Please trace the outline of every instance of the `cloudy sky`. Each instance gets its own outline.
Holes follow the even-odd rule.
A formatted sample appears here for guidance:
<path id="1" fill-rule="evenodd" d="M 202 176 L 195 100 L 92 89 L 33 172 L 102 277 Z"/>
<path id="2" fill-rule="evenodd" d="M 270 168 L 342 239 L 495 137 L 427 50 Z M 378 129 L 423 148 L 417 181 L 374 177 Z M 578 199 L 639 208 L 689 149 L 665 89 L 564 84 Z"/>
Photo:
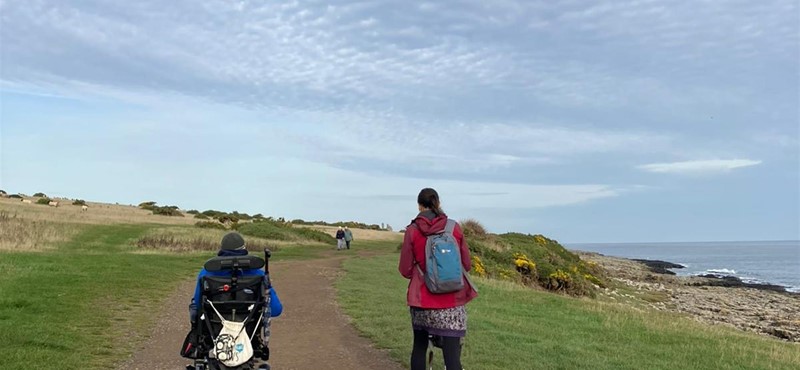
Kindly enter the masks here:
<path id="1" fill-rule="evenodd" d="M 445 210 L 454 218 L 479 218 L 491 231 L 541 233 L 566 242 L 800 239 L 799 54 L 800 34 L 798 1 L 552 1 L 366 2 L 189 0 L 157 1 L 87 1 L 0 0 L 0 188 L 10 192 L 37 192 L 125 204 L 152 200 L 185 208 L 233 210 L 293 218 L 361 221 L 403 227 L 416 213 L 416 192 L 427 185 L 439 190 Z"/>

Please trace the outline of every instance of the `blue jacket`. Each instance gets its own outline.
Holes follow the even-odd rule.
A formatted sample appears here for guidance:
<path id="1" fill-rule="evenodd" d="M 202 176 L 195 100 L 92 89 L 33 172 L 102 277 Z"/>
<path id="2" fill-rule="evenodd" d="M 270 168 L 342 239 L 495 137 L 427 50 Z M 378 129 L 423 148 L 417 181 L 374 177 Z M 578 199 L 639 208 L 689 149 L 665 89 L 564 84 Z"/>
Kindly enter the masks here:
<path id="1" fill-rule="evenodd" d="M 207 271 L 204 267 L 198 274 L 195 292 L 189 307 L 190 307 L 190 318 L 192 322 L 195 321 L 195 317 L 197 313 L 197 305 L 200 300 L 202 279 L 205 276 L 230 276 L 230 271 Z M 269 291 L 271 299 L 270 300 L 270 305 L 271 317 L 276 317 L 281 315 L 283 307 L 273 287 Z M 242 271 L 242 276 L 265 276 L 263 269 L 249 269 Z"/>

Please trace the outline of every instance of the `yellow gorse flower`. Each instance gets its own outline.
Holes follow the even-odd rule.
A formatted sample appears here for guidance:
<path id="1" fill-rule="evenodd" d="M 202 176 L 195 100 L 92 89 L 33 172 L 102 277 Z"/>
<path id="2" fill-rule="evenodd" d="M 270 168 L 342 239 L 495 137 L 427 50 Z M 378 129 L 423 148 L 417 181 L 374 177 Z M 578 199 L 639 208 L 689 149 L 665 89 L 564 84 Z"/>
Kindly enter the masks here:
<path id="1" fill-rule="evenodd" d="M 531 261 L 526 255 L 519 253 L 514 253 L 513 255 L 514 259 L 514 263 L 518 270 L 522 269 L 523 270 L 528 270 L 528 272 L 533 271 L 536 267 L 535 262 Z"/>
<path id="2" fill-rule="evenodd" d="M 485 267 L 482 262 L 478 256 L 472 256 L 473 267 L 473 271 L 480 276 L 486 276 L 486 271 Z"/>

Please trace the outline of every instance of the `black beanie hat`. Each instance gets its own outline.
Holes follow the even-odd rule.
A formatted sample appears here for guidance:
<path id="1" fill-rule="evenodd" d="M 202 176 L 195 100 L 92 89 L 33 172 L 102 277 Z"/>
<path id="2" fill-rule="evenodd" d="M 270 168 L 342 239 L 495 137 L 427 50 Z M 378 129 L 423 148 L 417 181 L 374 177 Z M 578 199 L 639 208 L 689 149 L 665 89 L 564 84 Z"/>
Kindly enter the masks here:
<path id="1" fill-rule="evenodd" d="M 226 234 L 222 239 L 220 248 L 224 250 L 239 250 L 245 248 L 245 242 L 243 238 L 239 233 L 235 232 L 231 232 Z"/>

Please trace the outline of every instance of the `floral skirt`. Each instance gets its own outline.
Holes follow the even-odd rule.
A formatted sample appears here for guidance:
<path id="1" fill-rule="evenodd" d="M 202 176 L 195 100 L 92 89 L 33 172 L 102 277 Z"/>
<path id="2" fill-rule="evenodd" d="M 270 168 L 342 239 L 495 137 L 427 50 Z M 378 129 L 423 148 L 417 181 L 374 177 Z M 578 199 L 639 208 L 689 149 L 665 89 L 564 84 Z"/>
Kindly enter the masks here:
<path id="1" fill-rule="evenodd" d="M 414 307 L 410 307 L 412 326 L 414 330 L 424 330 L 433 335 L 453 337 L 465 337 L 467 326 L 467 315 L 465 306 L 461 305 L 456 307 L 443 309 L 425 309 Z"/>

